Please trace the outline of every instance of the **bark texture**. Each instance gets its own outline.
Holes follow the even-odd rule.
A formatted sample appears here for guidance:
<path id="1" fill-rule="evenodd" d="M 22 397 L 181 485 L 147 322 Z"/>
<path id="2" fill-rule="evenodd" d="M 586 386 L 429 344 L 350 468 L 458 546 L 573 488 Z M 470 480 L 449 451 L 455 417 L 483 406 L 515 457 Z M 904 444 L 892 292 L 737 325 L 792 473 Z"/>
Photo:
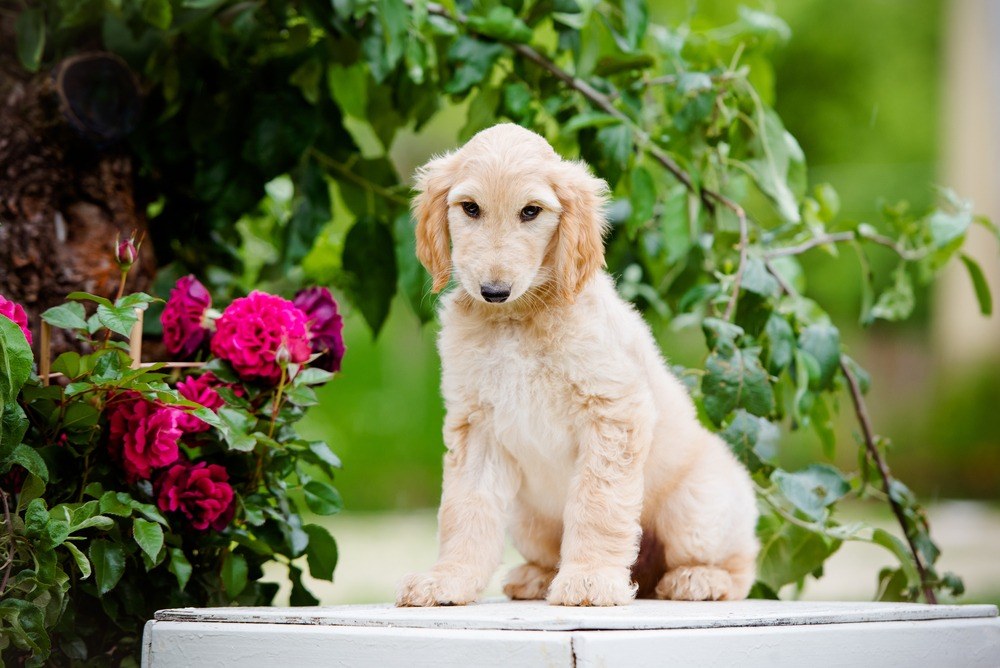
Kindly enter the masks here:
<path id="1" fill-rule="evenodd" d="M 133 160 L 122 140 L 97 139 L 80 128 L 71 126 L 65 98 L 59 98 L 59 66 L 33 75 L 22 68 L 16 56 L 13 18 L 0 17 L 0 293 L 26 307 L 37 346 L 40 312 L 63 301 L 68 293 L 81 290 L 112 298 L 118 286 L 119 271 L 114 259 L 115 237 L 146 233 L 145 209 L 135 202 Z M 151 244 L 145 243 L 129 278 L 127 290 L 146 290 L 156 268 Z M 53 332 L 54 353 L 72 347 L 72 342 L 60 332 Z"/>

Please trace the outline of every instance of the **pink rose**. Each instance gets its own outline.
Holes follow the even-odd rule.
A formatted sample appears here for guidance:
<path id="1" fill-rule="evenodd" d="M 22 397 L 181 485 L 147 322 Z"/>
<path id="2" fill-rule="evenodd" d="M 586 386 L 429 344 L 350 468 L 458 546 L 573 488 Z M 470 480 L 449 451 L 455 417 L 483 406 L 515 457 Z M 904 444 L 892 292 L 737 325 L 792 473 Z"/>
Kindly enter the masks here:
<path id="1" fill-rule="evenodd" d="M 299 291 L 292 302 L 307 316 L 312 352 L 323 354 L 310 365 L 332 372 L 339 371 L 346 348 L 343 339 L 343 322 L 338 310 L 337 304 L 328 289 L 324 287 L 312 287 Z"/>
<path id="2" fill-rule="evenodd" d="M 160 476 L 156 483 L 158 508 L 165 512 L 180 512 L 188 518 L 195 529 L 204 531 L 210 527 L 217 531 L 223 530 L 232 519 L 235 509 L 233 489 L 228 482 L 228 475 L 224 466 L 202 462 L 195 464 L 186 462 L 173 465 Z"/>
<path id="3" fill-rule="evenodd" d="M 5 316 L 17 324 L 22 331 L 29 345 L 32 345 L 32 335 L 28 325 L 26 313 L 21 305 L 7 299 L 2 295 L 0 295 L 0 316 Z"/>
<path id="4" fill-rule="evenodd" d="M 171 292 L 161 317 L 164 344 L 170 354 L 191 357 L 208 337 L 209 331 L 205 325 L 205 313 L 211 305 L 211 297 L 206 288 L 191 274 L 178 280 Z"/>
<path id="5" fill-rule="evenodd" d="M 247 297 L 234 300 L 225 310 L 216 323 L 216 331 L 211 341 L 211 352 L 217 357 L 227 360 L 241 377 L 247 380 L 259 379 L 272 384 L 277 383 L 281 374 L 280 361 L 295 363 L 305 362 L 310 356 L 310 346 L 306 316 L 289 301 L 280 297 L 253 290 Z"/>
<path id="6" fill-rule="evenodd" d="M 176 462 L 179 456 L 178 441 L 182 433 L 178 423 L 182 413 L 177 409 L 158 405 L 143 398 L 134 391 L 115 396 L 109 410 L 109 448 L 126 473 L 127 480 L 132 483 L 140 479 L 149 479 L 153 470 Z"/>
<path id="7" fill-rule="evenodd" d="M 226 403 L 224 399 L 218 394 L 217 387 L 230 387 L 238 397 L 243 393 L 242 387 L 225 384 L 210 372 L 197 375 L 190 375 L 177 383 L 176 388 L 184 398 L 199 404 L 215 412 Z M 209 430 L 210 426 L 199 418 L 182 409 L 178 424 L 182 431 L 186 433 L 196 433 Z"/>

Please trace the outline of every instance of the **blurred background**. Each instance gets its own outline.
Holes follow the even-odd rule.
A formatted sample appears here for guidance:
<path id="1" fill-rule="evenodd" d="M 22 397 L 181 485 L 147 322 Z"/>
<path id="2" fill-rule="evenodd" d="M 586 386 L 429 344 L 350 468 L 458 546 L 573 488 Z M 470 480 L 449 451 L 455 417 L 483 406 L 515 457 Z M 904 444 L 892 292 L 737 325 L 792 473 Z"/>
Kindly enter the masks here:
<path id="1" fill-rule="evenodd" d="M 830 182 L 840 194 L 843 216 L 862 221 L 876 218 L 881 207 L 906 199 L 919 211 L 932 203 L 936 186 L 955 186 L 961 196 L 974 200 L 976 212 L 999 220 L 997 105 L 1000 88 L 1000 3 L 984 0 L 780 0 L 762 5 L 790 23 L 793 37 L 775 57 L 776 109 L 805 151 L 813 183 Z M 877 431 L 893 440 L 888 459 L 894 472 L 928 503 L 933 531 L 943 550 L 941 568 L 965 576 L 969 601 L 1000 601 L 1000 571 L 993 558 L 1000 548 L 1000 434 L 1000 318 L 980 316 L 968 277 L 957 263 L 932 294 L 918 294 L 918 312 L 905 324 L 880 323 L 862 333 L 857 324 L 861 297 L 857 261 L 849 252 L 837 258 L 812 254 L 805 259 L 813 296 L 835 317 L 851 353 L 875 378 L 868 403 Z M 434 344 L 436 325 L 423 326 L 401 298 L 375 341 L 358 313 L 348 312 L 345 329 L 348 349 L 341 375 L 321 391 L 322 404 L 311 412 L 303 429 L 309 437 L 325 438 L 344 461 L 337 481 L 348 511 L 329 521 L 342 550 L 334 584 L 315 582 L 311 587 L 326 603 L 388 601 L 401 574 L 430 566 L 436 554 L 434 510 L 440 493 L 443 406 L 438 391 L 440 367 Z M 805 597 L 871 598 L 879 569 L 890 559 L 871 546 L 847 544 L 829 564 L 825 579 L 806 588 Z M 433 154 L 456 146 L 459 123 L 445 110 L 420 132 L 399 134 L 390 151 L 400 173 L 407 174 Z M 705 0 L 695 3 L 651 1 L 652 20 L 673 24 L 692 13 L 721 22 L 735 18 L 737 1 Z M 994 295 L 1000 294 L 1000 260 L 984 229 L 976 226 L 966 249 L 986 270 Z M 667 322 L 654 325 L 666 356 L 679 363 L 698 364 L 705 352 L 687 337 L 672 333 Z M 786 466 L 823 458 L 812 432 L 788 436 L 782 446 Z M 842 511 L 889 528 L 891 519 L 864 505 Z M 309 273 L 323 276 L 322 250 L 307 259 Z M 853 442 L 850 415 L 840 423 L 839 443 Z M 328 231 L 330 245 L 342 237 L 343 225 L 335 219 Z M 856 468 L 846 447 L 837 463 L 849 470 Z M 892 268 L 887 256 L 881 274 Z"/>

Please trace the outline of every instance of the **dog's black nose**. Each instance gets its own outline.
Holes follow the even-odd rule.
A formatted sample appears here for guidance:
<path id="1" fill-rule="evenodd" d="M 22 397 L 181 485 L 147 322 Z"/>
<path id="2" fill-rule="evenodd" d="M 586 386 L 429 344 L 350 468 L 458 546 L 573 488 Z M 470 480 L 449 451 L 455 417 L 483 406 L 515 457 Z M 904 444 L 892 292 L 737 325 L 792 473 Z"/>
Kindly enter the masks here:
<path id="1" fill-rule="evenodd" d="M 492 303 L 501 303 L 507 300 L 510 295 L 510 285 L 499 283 L 485 283 L 481 285 L 481 294 L 486 301 Z"/>

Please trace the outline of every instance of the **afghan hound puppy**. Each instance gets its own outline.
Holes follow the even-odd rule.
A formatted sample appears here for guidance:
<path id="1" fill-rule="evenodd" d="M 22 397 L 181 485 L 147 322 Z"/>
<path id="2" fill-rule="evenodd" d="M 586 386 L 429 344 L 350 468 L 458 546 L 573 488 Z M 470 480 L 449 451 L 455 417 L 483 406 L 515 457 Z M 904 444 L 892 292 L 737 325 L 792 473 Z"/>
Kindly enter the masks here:
<path id="1" fill-rule="evenodd" d="M 755 578 L 757 509 L 750 477 L 721 439 L 701 426 L 686 388 L 668 370 L 646 322 L 618 293 L 604 268 L 606 182 L 591 175 L 585 163 L 563 160 L 542 137 L 513 124 L 502 124 L 480 132 L 460 149 L 433 159 L 416 172 L 417 256 L 433 277 L 433 291 L 441 291 L 453 278 L 456 286 L 440 298 L 442 391 L 447 411 L 443 432 L 447 449 L 439 521 L 440 558 L 428 572 L 405 577 L 397 593 L 399 606 L 457 605 L 475 601 L 500 563 L 506 530 L 526 562 L 509 572 L 503 591 L 513 599 L 546 599 L 554 605 L 627 605 L 636 595 L 680 600 L 729 600 L 745 598 Z"/>

